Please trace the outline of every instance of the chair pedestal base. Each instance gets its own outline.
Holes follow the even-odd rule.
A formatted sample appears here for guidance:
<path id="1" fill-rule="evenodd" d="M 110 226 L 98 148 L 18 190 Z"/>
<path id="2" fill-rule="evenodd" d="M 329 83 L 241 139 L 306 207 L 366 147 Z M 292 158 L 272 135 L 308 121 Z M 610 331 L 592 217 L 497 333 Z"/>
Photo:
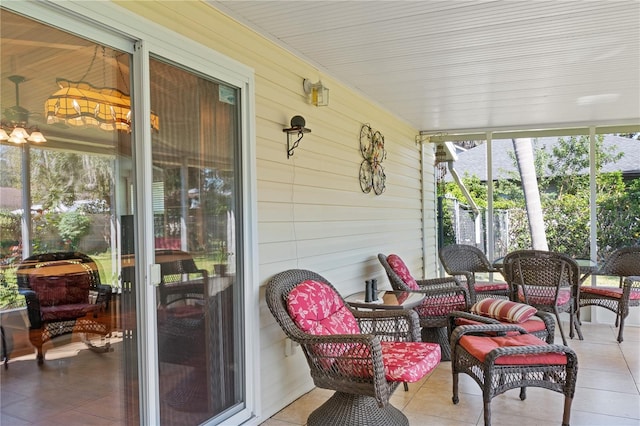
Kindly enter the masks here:
<path id="1" fill-rule="evenodd" d="M 386 425 L 409 426 L 408 420 L 404 414 L 396 408 L 389 404 L 382 408 L 379 407 L 375 398 L 368 396 L 350 394 L 342 392 L 335 392 L 333 396 L 322 405 L 310 414 L 307 421 L 307 426 L 327 426 L 346 425 L 381 426 Z"/>
<path id="2" fill-rule="evenodd" d="M 446 327 L 423 327 L 421 331 L 422 342 L 437 343 L 441 346 L 441 361 L 451 361 L 451 349 L 447 329 Z"/>

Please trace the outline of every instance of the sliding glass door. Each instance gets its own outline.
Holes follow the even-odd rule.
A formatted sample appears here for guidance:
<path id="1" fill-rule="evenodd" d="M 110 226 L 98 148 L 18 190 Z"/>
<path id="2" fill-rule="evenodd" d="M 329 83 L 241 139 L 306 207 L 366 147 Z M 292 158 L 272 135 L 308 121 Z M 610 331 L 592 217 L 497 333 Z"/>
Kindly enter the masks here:
<path id="1" fill-rule="evenodd" d="M 175 425 L 222 424 L 246 408 L 246 379 L 242 225 L 240 88 L 146 51 L 133 51 L 136 41 L 93 30 L 90 24 L 78 22 L 75 35 L 41 22 L 57 15 L 43 13 L 38 21 L 0 7 L 2 82 L 2 130 L 0 134 L 0 310 L 3 360 L 8 360 L 1 374 L 2 423 L 13 424 L 152 424 Z M 150 93 L 150 107 L 137 114 L 135 93 Z M 144 116 L 150 135 L 135 124 Z M 148 64 L 147 75 L 136 71 Z"/>
<path id="2" fill-rule="evenodd" d="M 163 111 L 161 130 L 152 132 L 154 246 L 156 263 L 160 265 L 161 280 L 157 293 L 157 332 L 159 369 L 160 419 L 163 425 L 199 424 L 213 417 L 221 417 L 242 402 L 243 369 L 238 321 L 241 317 L 237 301 L 241 299 L 237 263 L 238 186 L 239 182 L 237 162 L 239 141 L 238 89 L 157 59 L 152 59 L 150 63 L 151 107 L 153 111 Z"/>

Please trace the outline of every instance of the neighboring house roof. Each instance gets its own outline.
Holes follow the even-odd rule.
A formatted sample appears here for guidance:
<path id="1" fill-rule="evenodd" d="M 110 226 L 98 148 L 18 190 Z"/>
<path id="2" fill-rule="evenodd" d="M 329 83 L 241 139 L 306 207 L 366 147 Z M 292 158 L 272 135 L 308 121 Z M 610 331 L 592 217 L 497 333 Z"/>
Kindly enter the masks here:
<path id="1" fill-rule="evenodd" d="M 618 162 L 606 164 L 603 168 L 604 172 L 620 170 L 625 177 L 631 178 L 640 177 L 640 140 L 611 135 L 606 135 L 603 142 L 604 150 L 623 152 L 623 156 Z M 471 149 L 458 152 L 458 159 L 453 163 L 453 167 L 461 177 L 476 175 L 483 181 L 487 181 L 487 164 L 486 160 L 487 154 L 484 144 Z M 508 178 L 511 172 L 517 172 L 512 141 L 508 140 L 496 140 L 492 141 L 493 180 Z M 541 147 L 549 150 L 558 143 L 558 138 L 552 137 L 548 138 L 533 138 L 534 150 Z M 448 172 L 444 180 L 449 181 L 454 180 Z"/>
<path id="2" fill-rule="evenodd" d="M 22 203 L 22 194 L 20 189 L 8 187 L 0 187 L 0 209 L 13 210 L 21 207 Z"/>

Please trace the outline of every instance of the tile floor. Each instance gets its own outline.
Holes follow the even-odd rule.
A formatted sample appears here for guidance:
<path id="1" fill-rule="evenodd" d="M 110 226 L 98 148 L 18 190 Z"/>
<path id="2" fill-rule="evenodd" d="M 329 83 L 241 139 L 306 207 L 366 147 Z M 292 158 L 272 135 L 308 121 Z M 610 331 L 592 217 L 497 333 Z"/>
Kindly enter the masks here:
<path id="1" fill-rule="evenodd" d="M 576 391 L 572 407 L 571 426 L 588 425 L 640 425 L 640 327 L 625 326 L 624 341 L 621 345 L 616 342 L 617 328 L 605 325 L 593 325 L 584 323 L 582 328 L 585 340 L 572 340 L 568 343 L 578 354 L 579 370 Z M 483 425 L 483 407 L 480 387 L 467 375 L 460 375 L 460 402 L 456 406 L 451 402 L 452 386 L 450 362 L 442 362 L 428 377 L 417 383 L 410 384 L 408 393 L 399 386 L 390 400 L 392 404 L 403 411 L 411 425 Z M 511 390 L 492 399 L 492 425 L 497 426 L 561 425 L 564 395 L 539 388 L 529 388 L 526 401 L 519 400 L 519 390 Z M 326 400 L 333 392 L 315 388 L 261 424 L 265 426 L 280 426 L 305 425 L 309 413 Z M 558 332 L 555 342 L 562 342 Z M 566 330 L 569 325 L 563 324 Z"/>
<path id="2" fill-rule="evenodd" d="M 98 355 L 82 349 L 82 344 L 62 346 L 58 359 L 54 349 L 47 353 L 46 369 L 35 368 L 35 361 L 13 363 L 8 371 L 0 368 L 0 426 L 52 426 L 89 425 L 114 426 L 124 424 L 122 417 L 124 411 L 123 400 L 117 397 L 121 392 L 121 382 L 105 377 L 119 368 L 118 352 Z M 640 425 L 640 327 L 626 326 L 625 341 L 620 345 L 616 342 L 617 330 L 610 326 L 585 324 L 583 326 L 584 341 L 571 340 L 570 345 L 579 356 L 579 370 L 576 393 L 572 408 L 571 422 L 572 426 L 587 425 Z M 442 362 L 432 374 L 418 383 L 410 384 L 408 393 L 400 385 L 392 397 L 392 404 L 403 411 L 412 425 L 483 425 L 481 392 L 477 384 L 465 375 L 460 375 L 460 403 L 454 406 L 451 401 L 451 375 L 449 362 Z M 529 388 L 526 401 L 520 401 L 516 389 L 496 397 L 492 400 L 492 419 L 495 426 L 560 425 L 562 415 L 563 395 L 538 388 Z M 310 412 L 325 401 L 333 392 L 317 388 L 300 398 L 263 423 L 264 426 L 281 426 L 304 425 Z M 72 368 L 85 368 L 92 373 L 81 378 L 71 388 L 68 374 Z M 67 358 L 65 352 L 78 350 L 79 357 Z M 36 399 L 24 395 L 40 395 Z M 561 342 L 560 336 L 556 334 L 556 342 Z"/>

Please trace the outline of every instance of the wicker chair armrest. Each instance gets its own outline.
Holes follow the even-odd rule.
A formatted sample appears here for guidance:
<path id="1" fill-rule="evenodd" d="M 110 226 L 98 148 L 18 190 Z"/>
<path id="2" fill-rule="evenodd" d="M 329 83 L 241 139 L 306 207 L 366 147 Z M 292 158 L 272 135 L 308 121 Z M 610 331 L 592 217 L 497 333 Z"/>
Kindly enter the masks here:
<path id="1" fill-rule="evenodd" d="M 415 281 L 421 289 L 426 288 L 445 288 L 453 286 L 461 286 L 460 282 L 454 277 L 451 276 L 447 277 L 426 279 L 420 279 Z"/>
<path id="2" fill-rule="evenodd" d="M 414 310 L 380 310 L 364 311 L 352 310 L 353 313 L 363 333 L 372 334 L 386 341 L 420 341 L 420 333 L 419 316 Z"/>
<path id="3" fill-rule="evenodd" d="M 447 273 L 452 276 L 456 276 L 460 275 L 464 276 L 467 280 L 469 280 L 473 279 L 474 275 L 474 273 L 469 271 L 460 271 L 454 270 Z"/>
<path id="4" fill-rule="evenodd" d="M 28 317 L 30 322 L 30 328 L 37 329 L 42 327 L 42 320 L 40 310 L 40 304 L 39 300 L 35 291 L 28 289 L 19 289 L 19 293 L 24 296 L 27 308 Z"/>
<path id="5" fill-rule="evenodd" d="M 452 349 L 464 335 L 471 334 L 476 335 L 479 333 L 505 333 L 511 331 L 517 331 L 521 334 L 527 334 L 526 330 L 515 324 L 501 324 L 464 325 L 457 327 L 454 329 L 450 339 Z"/>
<path id="6" fill-rule="evenodd" d="M 554 315 L 551 313 L 538 310 L 534 316 L 538 317 L 545 323 L 545 327 L 548 331 L 550 341 L 546 343 L 552 343 L 554 338 L 555 328 L 556 324 Z"/>
<path id="7" fill-rule="evenodd" d="M 488 353 L 485 359 L 485 365 L 490 366 L 494 365 L 496 360 L 500 357 L 514 355 L 532 355 L 552 353 L 561 353 L 566 355 L 568 363 L 573 366 L 577 364 L 577 355 L 572 349 L 567 346 L 556 344 L 546 344 L 544 345 L 518 346 L 502 347 L 494 349 Z"/>
<path id="8" fill-rule="evenodd" d="M 331 344 L 360 344 L 372 347 L 376 346 L 375 342 L 378 342 L 379 347 L 379 340 L 373 334 L 345 334 L 323 335 L 314 335 L 301 332 L 302 335 L 293 339 L 302 345 Z"/>
<path id="9" fill-rule="evenodd" d="M 321 374 L 336 375 L 336 377 L 345 376 L 344 372 L 337 371 L 327 367 L 337 361 L 344 362 L 350 364 L 357 360 L 361 363 L 364 360 L 370 360 L 373 367 L 373 375 L 379 380 L 383 381 L 385 376 L 380 339 L 371 334 L 316 335 L 306 334 L 306 337 L 301 338 L 298 342 L 306 353 L 314 366 L 318 369 L 324 372 Z"/>
<path id="10" fill-rule="evenodd" d="M 94 290 L 97 291 L 97 296 L 95 304 L 102 304 L 106 310 L 109 305 L 112 294 L 112 287 L 108 285 L 104 284 L 99 284 L 95 286 Z"/>
<path id="11" fill-rule="evenodd" d="M 453 311 L 448 314 L 447 329 L 448 335 L 450 339 L 453 332 L 457 327 L 459 327 L 456 323 L 456 319 L 460 318 L 474 321 L 479 322 L 485 324 L 500 324 L 500 321 L 492 318 L 486 317 L 481 316 L 467 312 L 461 311 Z"/>
<path id="12" fill-rule="evenodd" d="M 470 298 L 469 291 L 464 287 L 460 285 L 458 280 L 452 277 L 436 279 L 439 282 L 423 287 L 421 285 L 419 290 L 408 290 L 411 292 L 424 294 L 426 298 L 439 298 L 445 296 L 463 295 L 465 299 L 466 310 L 470 307 Z M 419 285 L 423 281 L 418 281 Z"/>
<path id="13" fill-rule="evenodd" d="M 501 322 L 493 318 L 483 316 L 475 314 L 469 312 L 459 311 L 452 311 L 448 316 L 454 320 L 457 318 L 462 318 L 479 322 L 486 324 L 501 324 Z"/>

